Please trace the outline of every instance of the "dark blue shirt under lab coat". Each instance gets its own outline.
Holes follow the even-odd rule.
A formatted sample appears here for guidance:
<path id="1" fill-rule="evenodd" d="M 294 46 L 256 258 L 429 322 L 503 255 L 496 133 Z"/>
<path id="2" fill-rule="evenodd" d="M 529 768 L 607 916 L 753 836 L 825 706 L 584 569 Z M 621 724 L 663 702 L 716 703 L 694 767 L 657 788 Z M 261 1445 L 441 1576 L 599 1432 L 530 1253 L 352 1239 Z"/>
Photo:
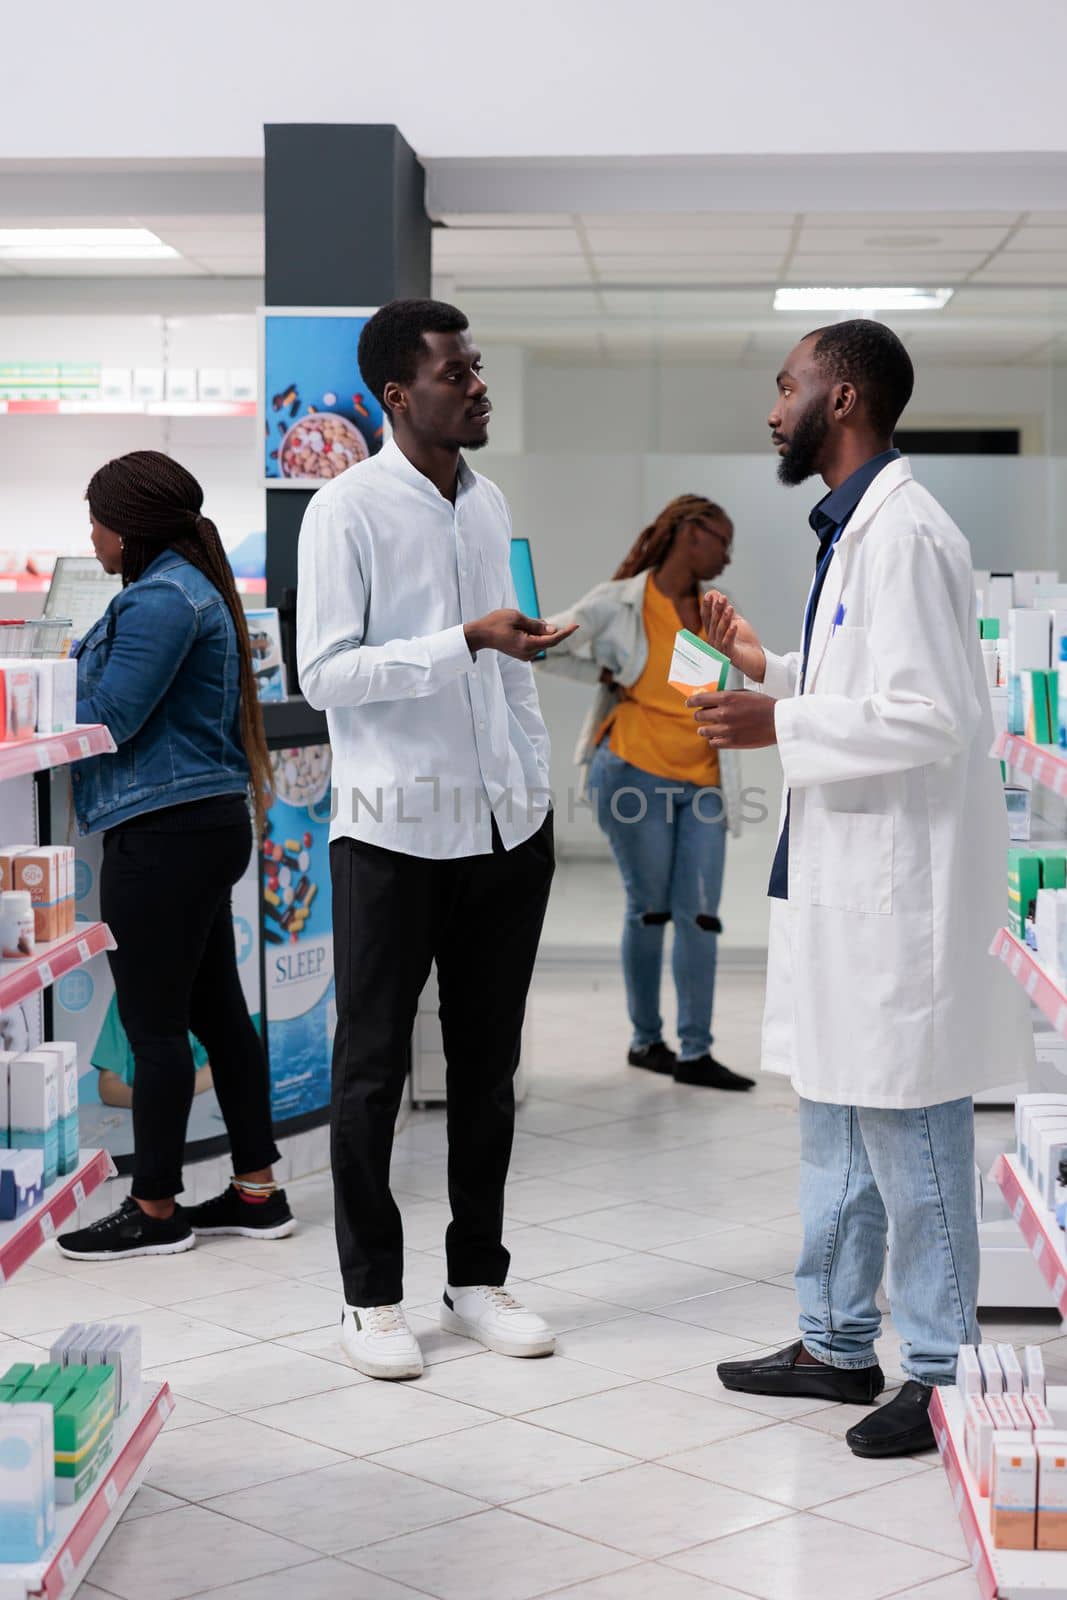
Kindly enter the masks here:
<path id="1" fill-rule="evenodd" d="M 810 513 L 809 522 L 819 541 L 815 581 L 807 609 L 798 692 L 803 690 L 814 623 L 826 575 L 833 557 L 826 559 L 836 539 L 847 525 L 867 490 L 884 468 L 900 457 L 901 452 L 894 448 L 879 454 L 854 471 L 844 482 L 821 499 Z M 772 866 L 768 894 L 772 898 L 788 899 L 788 854 L 790 823 L 790 804 L 787 799 L 786 817 Z"/>

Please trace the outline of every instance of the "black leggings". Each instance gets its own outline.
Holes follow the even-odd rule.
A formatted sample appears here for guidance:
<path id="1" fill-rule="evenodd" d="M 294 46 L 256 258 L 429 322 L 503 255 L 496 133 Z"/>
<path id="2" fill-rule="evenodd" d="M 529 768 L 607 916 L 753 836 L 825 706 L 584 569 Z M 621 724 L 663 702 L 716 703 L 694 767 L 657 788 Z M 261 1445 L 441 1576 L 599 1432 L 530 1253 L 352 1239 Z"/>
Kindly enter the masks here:
<path id="1" fill-rule="evenodd" d="M 234 1171 L 240 1175 L 270 1166 L 278 1157 L 272 1134 L 268 1069 L 262 1045 L 248 1012 L 238 974 L 230 895 L 249 863 L 252 840 L 248 818 L 218 827 L 157 831 L 121 827 L 105 835 L 100 907 L 119 947 L 109 955 L 119 1015 L 134 1054 L 133 1115 L 135 1150 L 132 1195 L 145 1200 L 167 1199 L 182 1191 L 182 1160 L 196 1073 L 187 1033 L 191 1030 L 208 1051 L 216 1094 L 230 1140 Z"/>

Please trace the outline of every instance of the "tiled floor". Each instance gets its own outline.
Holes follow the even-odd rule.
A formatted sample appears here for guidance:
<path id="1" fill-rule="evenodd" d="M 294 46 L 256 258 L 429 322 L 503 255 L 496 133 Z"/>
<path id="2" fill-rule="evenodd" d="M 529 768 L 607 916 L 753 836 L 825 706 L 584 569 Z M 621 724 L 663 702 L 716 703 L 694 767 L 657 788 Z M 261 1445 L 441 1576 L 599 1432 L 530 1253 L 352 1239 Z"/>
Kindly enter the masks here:
<path id="1" fill-rule="evenodd" d="M 403 1387 L 368 1382 L 346 1365 L 334 1341 L 338 1305 L 327 1176 L 291 1186 L 303 1232 L 282 1244 L 217 1241 L 179 1259 L 78 1267 L 47 1249 L 0 1299 L 0 1363 L 39 1352 L 57 1326 L 79 1318 L 138 1318 L 144 1329 L 148 1366 L 171 1382 L 179 1407 L 151 1456 L 148 1480 L 81 1591 L 86 1600 L 418 1600 L 527 1600 L 553 1594 L 576 1600 L 855 1600 L 972 1600 L 976 1593 L 937 1458 L 861 1463 L 840 1437 L 859 1413 L 849 1408 L 729 1395 L 716 1382 L 715 1362 L 792 1337 L 795 1311 L 788 1277 L 797 1241 L 795 1116 L 790 1091 L 773 1080 L 740 1097 L 682 1089 L 622 1065 L 626 1035 L 618 977 L 592 969 L 541 972 L 532 999 L 531 1095 L 522 1111 L 507 1208 L 517 1290 L 561 1331 L 560 1354 L 546 1362 L 510 1362 L 436 1329 L 445 1210 L 442 1113 L 418 1114 L 398 1137 L 394 1176 L 409 1231 L 408 1304 L 429 1360 L 423 1380 Z M 758 977 L 725 971 L 718 1014 L 720 1055 L 739 1069 L 755 1066 L 761 987 Z M 1050 1363 L 1067 1360 L 1058 1322 L 1004 1323 L 1002 1337 L 1046 1342 Z M 881 1361 L 899 1382 L 896 1342 L 887 1329 Z"/>

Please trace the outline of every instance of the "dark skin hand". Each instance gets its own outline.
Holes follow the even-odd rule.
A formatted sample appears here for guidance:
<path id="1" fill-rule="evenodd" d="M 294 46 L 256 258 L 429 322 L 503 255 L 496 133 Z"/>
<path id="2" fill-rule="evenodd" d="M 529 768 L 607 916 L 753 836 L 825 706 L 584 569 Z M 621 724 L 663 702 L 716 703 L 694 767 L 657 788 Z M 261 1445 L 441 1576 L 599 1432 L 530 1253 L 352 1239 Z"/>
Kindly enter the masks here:
<path id="1" fill-rule="evenodd" d="M 450 333 L 428 331 L 423 334 L 423 351 L 417 359 L 414 379 L 407 383 L 391 381 L 385 385 L 384 398 L 397 445 L 410 462 L 454 505 L 457 493 L 460 451 L 481 449 L 487 442 L 492 409 L 482 371 L 482 356 L 468 330 Z M 471 655 L 488 648 L 524 661 L 532 661 L 541 651 L 555 647 L 577 630 L 577 624 L 556 631 L 542 620 L 528 618 L 513 609 L 500 609 L 463 626 Z"/>
<path id="2" fill-rule="evenodd" d="M 749 749 L 764 748 L 776 744 L 775 709 L 777 702 L 769 696 L 750 691 L 701 692 L 689 698 L 685 704 L 694 710 L 699 736 L 706 739 L 714 748 L 733 749 Z"/>

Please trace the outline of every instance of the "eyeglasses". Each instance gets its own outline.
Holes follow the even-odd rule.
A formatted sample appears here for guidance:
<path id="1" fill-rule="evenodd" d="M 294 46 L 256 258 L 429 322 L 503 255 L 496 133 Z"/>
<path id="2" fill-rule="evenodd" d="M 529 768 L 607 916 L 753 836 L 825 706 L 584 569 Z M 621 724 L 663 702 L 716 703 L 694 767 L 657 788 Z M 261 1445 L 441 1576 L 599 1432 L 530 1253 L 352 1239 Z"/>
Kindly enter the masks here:
<path id="1" fill-rule="evenodd" d="M 721 543 L 728 554 L 732 551 L 733 536 L 732 533 L 728 535 L 719 528 L 712 524 L 708 523 L 700 524 L 702 531 L 713 536 Z"/>

